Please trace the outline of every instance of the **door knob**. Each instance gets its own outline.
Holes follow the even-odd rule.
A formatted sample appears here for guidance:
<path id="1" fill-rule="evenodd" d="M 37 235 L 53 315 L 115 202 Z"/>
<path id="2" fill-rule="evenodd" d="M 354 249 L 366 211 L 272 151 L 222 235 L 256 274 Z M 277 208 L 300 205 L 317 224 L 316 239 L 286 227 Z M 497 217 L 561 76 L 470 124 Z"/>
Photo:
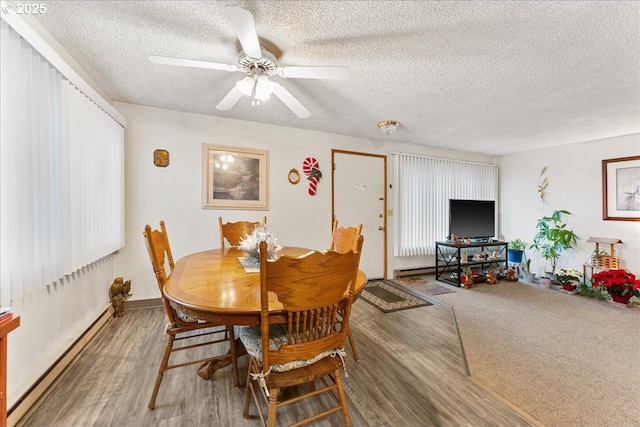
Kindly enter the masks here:
<path id="1" fill-rule="evenodd" d="M 384 227 L 383 226 L 379 226 L 378 229 L 379 231 L 383 231 L 384 229 Z"/>

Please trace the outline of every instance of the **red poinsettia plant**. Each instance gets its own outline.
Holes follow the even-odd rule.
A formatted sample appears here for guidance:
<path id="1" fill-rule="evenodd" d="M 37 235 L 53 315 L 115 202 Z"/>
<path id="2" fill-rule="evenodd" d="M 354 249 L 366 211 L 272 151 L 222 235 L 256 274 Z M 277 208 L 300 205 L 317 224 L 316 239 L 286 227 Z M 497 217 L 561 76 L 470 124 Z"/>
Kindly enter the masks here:
<path id="1" fill-rule="evenodd" d="M 623 269 L 614 269 L 612 270 L 606 270 L 593 274 L 592 279 L 592 286 L 594 287 L 599 286 L 605 289 L 609 294 L 623 296 L 631 293 L 640 299 L 640 279 L 636 279 L 636 276 L 632 273 Z"/>

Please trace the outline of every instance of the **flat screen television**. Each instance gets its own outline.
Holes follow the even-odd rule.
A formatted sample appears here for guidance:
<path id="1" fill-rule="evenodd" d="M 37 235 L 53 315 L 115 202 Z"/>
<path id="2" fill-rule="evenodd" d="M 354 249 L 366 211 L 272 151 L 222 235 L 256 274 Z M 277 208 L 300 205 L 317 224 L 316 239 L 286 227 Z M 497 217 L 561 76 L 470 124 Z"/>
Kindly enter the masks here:
<path id="1" fill-rule="evenodd" d="M 491 200 L 471 200 L 449 199 L 449 235 L 451 239 L 454 234 L 460 238 L 481 239 L 487 239 L 495 236 L 495 201 Z"/>

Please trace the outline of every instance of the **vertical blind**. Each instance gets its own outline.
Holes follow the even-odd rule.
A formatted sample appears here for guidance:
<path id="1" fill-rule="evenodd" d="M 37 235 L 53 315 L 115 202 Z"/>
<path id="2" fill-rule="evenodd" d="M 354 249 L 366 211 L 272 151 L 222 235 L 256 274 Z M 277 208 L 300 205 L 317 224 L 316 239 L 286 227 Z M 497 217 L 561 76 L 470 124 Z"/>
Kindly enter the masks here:
<path id="1" fill-rule="evenodd" d="M 394 177 L 396 192 L 394 200 L 395 220 L 395 228 L 394 255 L 399 257 L 435 254 L 435 242 L 445 240 L 448 234 L 449 199 L 497 200 L 498 168 L 494 165 L 475 163 L 398 153 L 394 153 Z"/>
<path id="2" fill-rule="evenodd" d="M 0 21 L 0 275 L 1 284 L 0 305 L 11 305 L 11 300 L 21 299 L 45 285 L 52 284 L 121 248 L 124 243 L 124 128 L 67 80 L 28 43 L 4 21 Z"/>

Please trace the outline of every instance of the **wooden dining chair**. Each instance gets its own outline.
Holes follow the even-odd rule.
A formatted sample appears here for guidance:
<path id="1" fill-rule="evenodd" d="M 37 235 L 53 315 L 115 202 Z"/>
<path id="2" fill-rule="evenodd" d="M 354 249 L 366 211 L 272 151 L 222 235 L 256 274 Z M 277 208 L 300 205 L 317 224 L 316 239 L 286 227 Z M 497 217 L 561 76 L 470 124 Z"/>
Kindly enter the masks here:
<path id="1" fill-rule="evenodd" d="M 338 227 L 338 220 L 334 220 L 333 225 L 331 241 L 331 244 L 328 250 L 332 250 L 337 252 L 342 253 L 352 250 L 357 250 L 357 243 L 361 233 L 362 227 L 361 223 L 354 227 Z M 353 354 L 355 362 L 359 360 L 359 356 L 351 330 L 350 329 L 346 331 Z M 356 300 L 360 295 L 355 295 Z"/>
<path id="2" fill-rule="evenodd" d="M 170 356 L 175 352 L 188 350 L 199 347 L 225 342 L 229 342 L 234 382 L 235 387 L 239 387 L 239 382 L 236 362 L 235 341 L 233 326 L 197 319 L 175 310 L 169 303 L 162 291 L 169 272 L 174 268 L 174 262 L 164 221 L 160 221 L 160 230 L 153 230 L 149 224 L 145 226 L 143 233 L 167 317 L 169 321 L 165 326 L 166 342 L 148 408 L 154 409 L 157 396 L 165 371 L 183 366 L 206 363 L 218 358 L 220 355 L 169 364 Z M 183 342 L 180 346 L 173 347 L 176 342 Z"/>
<path id="3" fill-rule="evenodd" d="M 334 220 L 333 223 L 331 242 L 329 249 L 341 253 L 356 249 L 357 242 L 362 230 L 362 223 L 354 227 L 338 227 L 338 220 Z"/>
<path id="4" fill-rule="evenodd" d="M 220 232 L 220 247 L 225 248 L 225 239 L 233 247 L 237 247 L 245 237 L 253 232 L 256 227 L 262 226 L 267 224 L 267 216 L 263 217 L 263 223 L 257 222 L 244 221 L 230 222 L 224 223 L 221 215 L 218 219 Z"/>
<path id="5" fill-rule="evenodd" d="M 294 425 L 310 422 L 341 410 L 346 427 L 351 425 L 341 371 L 345 366 L 344 342 L 353 300 L 363 237 L 359 237 L 357 253 L 352 251 L 342 254 L 333 251 L 323 252 L 312 251 L 300 257 L 282 256 L 276 260 L 267 260 L 266 242 L 261 242 L 260 259 L 260 292 L 261 326 L 242 328 L 238 335 L 250 356 L 243 417 L 249 418 L 250 401 L 254 400 L 263 425 L 275 427 L 277 410 L 287 405 L 322 394 L 329 393 L 338 404 L 308 416 Z M 307 384 L 285 398 L 281 388 Z M 282 304 L 283 310 L 273 310 L 276 304 Z M 343 318 L 338 317 L 338 308 L 343 308 Z M 267 405 L 266 418 L 263 410 Z"/>

